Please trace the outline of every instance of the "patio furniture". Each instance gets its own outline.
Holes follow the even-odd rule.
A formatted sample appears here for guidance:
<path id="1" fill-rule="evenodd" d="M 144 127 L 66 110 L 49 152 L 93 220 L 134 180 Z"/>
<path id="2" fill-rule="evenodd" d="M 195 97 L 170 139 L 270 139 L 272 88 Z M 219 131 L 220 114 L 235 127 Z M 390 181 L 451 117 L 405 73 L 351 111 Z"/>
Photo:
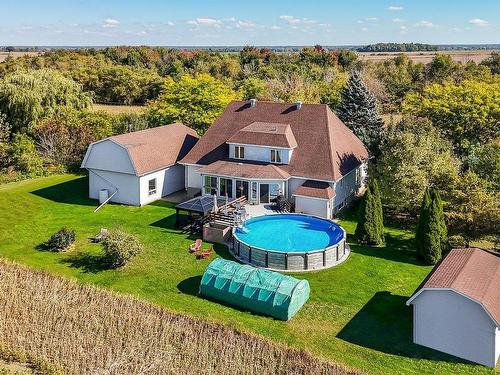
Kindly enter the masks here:
<path id="1" fill-rule="evenodd" d="M 209 250 L 200 252 L 197 256 L 198 259 L 208 259 L 214 251 L 212 246 Z"/>
<path id="2" fill-rule="evenodd" d="M 95 236 L 92 240 L 94 241 L 92 242 L 97 242 L 97 243 L 102 241 L 106 237 L 108 233 L 108 229 L 104 228 L 100 228 L 100 230 L 99 234 Z"/>
<path id="3" fill-rule="evenodd" d="M 194 243 L 190 245 L 189 250 L 190 253 L 195 253 L 199 251 L 201 249 L 202 241 L 201 239 L 197 239 Z"/>

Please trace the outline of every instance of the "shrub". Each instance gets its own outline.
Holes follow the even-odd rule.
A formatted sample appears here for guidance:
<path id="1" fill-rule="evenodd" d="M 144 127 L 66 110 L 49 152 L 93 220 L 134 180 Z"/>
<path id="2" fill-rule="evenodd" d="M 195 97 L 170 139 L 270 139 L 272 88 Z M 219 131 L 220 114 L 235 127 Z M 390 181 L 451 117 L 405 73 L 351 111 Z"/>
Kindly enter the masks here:
<path id="1" fill-rule="evenodd" d="M 112 268 L 116 268 L 124 265 L 134 256 L 138 254 L 143 250 L 143 246 L 136 237 L 120 230 L 110 230 L 101 243 L 106 258 Z"/>
<path id="2" fill-rule="evenodd" d="M 75 232 L 63 226 L 59 231 L 55 232 L 50 238 L 47 243 L 48 248 L 52 251 L 59 252 L 66 250 L 70 245 L 74 243 L 76 236 Z"/>
<path id="3" fill-rule="evenodd" d="M 361 203 L 359 214 L 359 219 L 355 231 L 355 236 L 359 243 L 363 243 L 369 245 L 380 246 L 384 244 L 384 232 L 382 207 L 380 193 L 378 187 L 377 181 L 373 180 L 369 185 Z"/>

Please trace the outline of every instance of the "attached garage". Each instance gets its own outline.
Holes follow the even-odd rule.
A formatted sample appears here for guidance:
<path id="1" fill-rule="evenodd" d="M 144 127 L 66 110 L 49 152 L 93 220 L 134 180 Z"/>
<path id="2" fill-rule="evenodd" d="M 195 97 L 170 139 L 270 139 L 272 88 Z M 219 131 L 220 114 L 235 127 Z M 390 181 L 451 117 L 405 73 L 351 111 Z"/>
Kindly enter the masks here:
<path id="1" fill-rule="evenodd" d="M 93 199 L 99 199 L 101 190 L 111 197 L 110 201 L 124 204 L 140 206 L 147 204 L 184 188 L 185 175 L 184 166 L 177 163 L 194 145 L 198 139 L 196 132 L 182 124 L 172 124 L 107 138 L 90 145 L 81 166 L 89 171 L 89 197 Z"/>
<path id="2" fill-rule="evenodd" d="M 500 314 L 500 257 L 480 249 L 472 248 L 452 250 L 441 263 L 436 266 L 427 278 L 408 301 L 408 305 L 413 305 L 413 339 L 415 343 L 435 349 L 467 360 L 491 367 L 495 367 L 498 361 L 500 350 L 500 332 L 499 328 Z"/>
<path id="3" fill-rule="evenodd" d="M 295 199 L 295 212 L 303 213 L 329 219 L 333 218 L 333 202 L 335 195 L 333 188 L 331 187 L 329 183 L 309 180 L 307 180 L 294 191 L 292 195 Z"/>

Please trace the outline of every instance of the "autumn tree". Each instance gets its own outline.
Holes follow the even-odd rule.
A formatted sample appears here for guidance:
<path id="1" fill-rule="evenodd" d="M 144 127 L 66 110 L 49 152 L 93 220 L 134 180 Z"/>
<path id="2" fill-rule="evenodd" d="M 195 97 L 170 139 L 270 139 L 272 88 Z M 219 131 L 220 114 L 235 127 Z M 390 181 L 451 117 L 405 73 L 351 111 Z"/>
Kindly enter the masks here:
<path id="1" fill-rule="evenodd" d="M 196 76 L 184 75 L 176 83 L 172 78 L 167 77 L 163 86 L 161 94 L 156 101 L 151 104 L 149 108 L 149 115 L 150 119 L 154 124 L 163 125 L 178 121 L 197 130 L 201 134 L 205 132 L 231 101 L 238 98 L 238 94 L 223 82 L 212 77 L 206 74 L 194 75 Z"/>

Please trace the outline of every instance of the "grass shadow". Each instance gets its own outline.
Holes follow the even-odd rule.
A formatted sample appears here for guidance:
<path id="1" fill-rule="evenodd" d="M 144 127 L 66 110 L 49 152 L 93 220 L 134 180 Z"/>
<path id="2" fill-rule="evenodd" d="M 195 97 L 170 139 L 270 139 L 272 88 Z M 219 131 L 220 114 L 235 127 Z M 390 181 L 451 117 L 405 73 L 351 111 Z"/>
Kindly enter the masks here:
<path id="1" fill-rule="evenodd" d="M 47 252 L 51 252 L 51 250 L 46 241 L 35 246 L 35 249 L 38 251 Z"/>
<path id="2" fill-rule="evenodd" d="M 176 227 L 176 216 L 177 215 L 173 214 L 168 216 L 167 216 L 160 219 L 154 222 L 149 224 L 150 226 L 157 227 L 163 229 L 173 230 L 174 231 L 179 233 L 180 229 Z"/>
<path id="3" fill-rule="evenodd" d="M 30 193 L 45 199 L 60 203 L 90 206 L 96 206 L 97 204 L 95 200 L 88 199 L 88 177 L 84 176 L 79 178 L 46 187 L 32 191 Z"/>
<path id="4" fill-rule="evenodd" d="M 72 255 L 61 260 L 60 262 L 70 266 L 68 267 L 76 268 L 81 270 L 85 273 L 97 273 L 111 269 L 109 262 L 104 255 L 97 254 L 81 253 L 77 253 Z"/>
<path id="5" fill-rule="evenodd" d="M 359 244 L 351 233 L 346 236 L 351 249 L 354 253 L 358 253 L 366 256 L 375 257 L 387 260 L 404 263 L 415 265 L 425 265 L 417 256 L 414 244 L 414 239 L 403 236 L 394 235 L 386 232 L 385 237 L 386 242 L 385 246 L 379 247 L 375 247 Z"/>
<path id="6" fill-rule="evenodd" d="M 424 359 L 457 363 L 471 363 L 465 360 L 430 349 L 413 343 L 412 338 L 412 309 L 405 304 L 408 297 L 396 295 L 383 291 L 375 294 L 363 307 L 342 329 L 337 335 L 338 338 L 350 343 L 389 354 L 403 356 L 410 358 Z"/>

